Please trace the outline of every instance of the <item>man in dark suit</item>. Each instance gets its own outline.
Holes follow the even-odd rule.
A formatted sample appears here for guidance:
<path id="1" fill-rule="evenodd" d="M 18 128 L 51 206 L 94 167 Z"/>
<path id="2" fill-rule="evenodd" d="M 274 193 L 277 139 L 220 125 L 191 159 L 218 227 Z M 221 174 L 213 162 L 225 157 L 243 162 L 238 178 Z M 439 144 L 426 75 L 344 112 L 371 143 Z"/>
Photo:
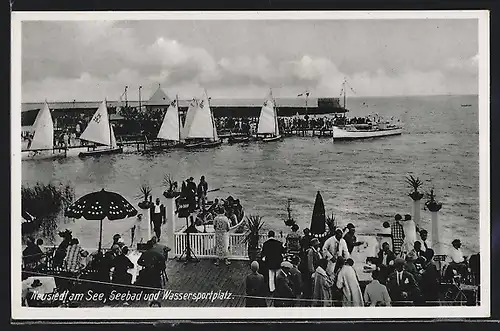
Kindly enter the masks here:
<path id="1" fill-rule="evenodd" d="M 385 284 L 388 276 L 393 270 L 394 261 L 396 258 L 395 254 L 391 251 L 389 247 L 389 243 L 385 242 L 382 245 L 382 249 L 379 251 L 377 259 L 376 264 L 380 271 L 379 275 L 379 279 L 382 284 Z"/>
<path id="2" fill-rule="evenodd" d="M 275 296 L 276 298 L 291 299 L 295 298 L 291 276 L 290 271 L 294 266 L 289 262 L 285 261 L 280 264 L 281 268 L 277 271 L 276 276 L 276 287 Z M 291 307 L 295 304 L 293 300 L 281 300 L 277 299 L 273 302 L 275 307 Z"/>
<path id="3" fill-rule="evenodd" d="M 269 271 L 268 274 L 269 289 L 272 294 L 275 289 L 275 282 L 276 272 L 280 269 L 281 263 L 283 260 L 284 249 L 283 244 L 279 241 L 275 239 L 275 233 L 271 230 L 268 234 L 269 239 L 263 244 L 261 255 L 266 264 Z"/>
<path id="4" fill-rule="evenodd" d="M 191 177 L 187 180 L 186 189 L 186 198 L 188 199 L 190 207 L 190 211 L 194 211 L 196 208 L 196 196 L 197 186 L 195 182 L 193 177 Z"/>
<path id="5" fill-rule="evenodd" d="M 412 274 L 404 270 L 405 261 L 401 258 L 397 258 L 394 263 L 395 267 L 395 271 L 389 275 L 387 282 L 387 287 L 390 296 L 393 302 L 393 305 L 397 305 L 397 301 L 417 301 L 420 295 L 420 291 Z"/>
<path id="6" fill-rule="evenodd" d="M 161 232 L 161 225 L 165 223 L 166 221 L 166 212 L 164 204 L 160 204 L 160 200 L 158 197 L 155 204 L 150 208 L 150 220 L 153 225 L 154 231 L 158 241 L 160 240 Z"/>

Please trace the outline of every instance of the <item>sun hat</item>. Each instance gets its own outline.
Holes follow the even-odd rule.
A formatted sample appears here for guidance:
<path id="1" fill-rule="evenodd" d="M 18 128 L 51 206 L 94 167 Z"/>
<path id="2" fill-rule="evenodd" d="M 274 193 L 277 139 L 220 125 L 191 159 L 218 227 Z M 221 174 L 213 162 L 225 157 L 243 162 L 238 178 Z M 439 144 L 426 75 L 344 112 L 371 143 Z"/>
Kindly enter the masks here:
<path id="1" fill-rule="evenodd" d="M 284 261 L 281 263 L 281 267 L 284 268 L 293 268 L 293 266 L 290 262 L 286 261 Z"/>
<path id="2" fill-rule="evenodd" d="M 39 279 L 35 279 L 31 285 L 32 288 L 35 288 L 43 285 L 40 281 Z"/>
<path id="3" fill-rule="evenodd" d="M 320 243 L 318 238 L 313 238 L 311 241 L 311 245 L 313 246 L 315 245 L 319 245 Z"/>

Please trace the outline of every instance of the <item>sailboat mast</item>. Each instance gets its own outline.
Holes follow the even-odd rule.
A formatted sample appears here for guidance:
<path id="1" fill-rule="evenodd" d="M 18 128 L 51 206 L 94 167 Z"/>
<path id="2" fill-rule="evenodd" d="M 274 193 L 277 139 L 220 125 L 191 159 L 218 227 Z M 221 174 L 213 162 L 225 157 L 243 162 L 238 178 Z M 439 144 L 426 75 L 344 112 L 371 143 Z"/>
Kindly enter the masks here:
<path id="1" fill-rule="evenodd" d="M 110 146 L 112 149 L 112 132 L 111 123 L 109 118 L 109 114 L 107 106 L 107 100 L 105 99 L 106 110 L 108 118 L 109 133 L 110 141 Z"/>
<path id="2" fill-rule="evenodd" d="M 176 104 L 178 111 L 177 110 L 178 127 L 178 131 L 179 143 L 181 140 L 181 122 L 179 108 L 178 94 L 176 94 Z"/>

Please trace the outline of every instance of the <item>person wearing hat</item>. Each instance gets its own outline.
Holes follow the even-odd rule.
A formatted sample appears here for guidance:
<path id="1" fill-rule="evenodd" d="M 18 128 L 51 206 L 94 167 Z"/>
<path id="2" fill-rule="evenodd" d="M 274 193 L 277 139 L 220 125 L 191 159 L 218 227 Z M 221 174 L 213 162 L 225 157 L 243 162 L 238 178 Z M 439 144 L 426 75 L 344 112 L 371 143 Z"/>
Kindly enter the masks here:
<path id="1" fill-rule="evenodd" d="M 300 298 L 302 296 L 303 290 L 303 285 L 301 272 L 299 271 L 298 267 L 301 261 L 300 262 L 300 257 L 297 255 L 293 255 L 290 259 L 291 265 L 292 263 L 292 267 L 290 270 L 290 275 L 292 283 L 292 287 L 296 298 Z"/>
<path id="2" fill-rule="evenodd" d="M 415 298 L 419 291 L 418 287 L 414 278 L 412 274 L 405 270 L 405 261 L 401 258 L 396 258 L 395 263 L 394 261 L 395 271 L 391 274 L 390 274 L 386 284 L 391 298 L 393 302 L 393 305 L 397 305 L 397 301 L 409 301 Z"/>
<path id="3" fill-rule="evenodd" d="M 208 190 L 208 184 L 205 179 L 205 176 L 201 176 L 200 181 L 197 187 L 198 205 L 199 210 L 204 210 L 206 201 L 206 198 Z"/>
<path id="4" fill-rule="evenodd" d="M 40 290 L 40 287 L 43 286 L 42 282 L 38 279 L 34 279 L 27 289 L 25 297 L 23 298 L 23 302 L 29 307 L 39 307 L 43 306 L 43 301 L 45 300 L 38 300 L 36 294 L 38 294 Z"/>
<path id="5" fill-rule="evenodd" d="M 274 307 L 290 307 L 294 306 L 294 300 L 289 300 L 296 298 L 294 293 L 290 270 L 294 267 L 291 263 L 287 261 L 283 261 L 280 265 L 280 269 L 276 272 L 276 282 L 275 280 L 276 287 L 274 295 L 275 298 L 274 303 Z"/>
<path id="6" fill-rule="evenodd" d="M 309 247 L 306 252 L 306 261 L 304 261 L 306 267 L 304 268 L 302 281 L 304 285 L 304 298 L 308 299 L 311 298 L 313 289 L 313 276 L 317 269 L 322 258 L 321 246 L 320 242 L 318 238 L 313 238 L 308 245 Z M 326 265 L 325 268 L 326 271 Z"/>
<path id="7" fill-rule="evenodd" d="M 258 298 L 253 298 L 247 297 L 245 301 L 245 307 L 267 307 L 266 299 L 264 297 L 267 295 L 266 284 L 264 276 L 258 272 L 259 270 L 259 264 L 256 260 L 251 263 L 251 274 L 247 275 L 245 282 L 247 296 L 260 297 Z"/>
<path id="8" fill-rule="evenodd" d="M 121 235 L 119 234 L 115 234 L 114 236 L 113 234 L 113 239 L 112 243 L 110 247 L 110 249 L 113 249 L 113 246 L 117 245 L 119 240 L 121 239 Z"/>
<path id="9" fill-rule="evenodd" d="M 326 240 L 323 246 L 322 253 L 323 251 L 323 257 L 328 258 L 329 262 L 326 270 L 329 276 L 333 279 L 336 272 L 335 264 L 337 259 L 337 257 L 341 256 L 345 259 L 350 258 L 350 254 L 348 250 L 346 241 L 342 238 L 343 234 L 342 229 L 337 229 L 334 236 L 331 237 Z"/>
<path id="10" fill-rule="evenodd" d="M 396 214 L 394 218 L 394 222 L 390 225 L 392 240 L 392 245 L 394 254 L 397 256 L 400 254 L 402 245 L 403 245 L 405 233 L 404 235 L 403 225 L 399 222 L 402 220 L 402 216 L 400 214 Z"/>
<path id="11" fill-rule="evenodd" d="M 462 275 L 465 275 L 467 271 L 467 266 L 466 259 L 461 249 L 462 244 L 460 240 L 455 238 L 452 242 L 452 246 L 453 246 L 450 250 L 446 259 L 449 263 L 449 267 L 456 271 Z"/>
<path id="12" fill-rule="evenodd" d="M 420 274 L 417 269 L 416 264 L 418 257 L 415 251 L 413 250 L 407 254 L 405 258 L 406 262 L 405 266 L 405 270 L 411 273 L 413 276 L 416 282 L 419 283 L 420 281 Z"/>
<path id="13" fill-rule="evenodd" d="M 348 223 L 346 229 L 347 227 L 347 232 L 344 236 L 343 238 L 346 242 L 349 254 L 352 254 L 354 247 L 360 246 L 361 245 L 365 243 L 361 241 L 358 242 L 356 237 L 355 234 L 355 227 L 352 223 Z"/>
<path id="14" fill-rule="evenodd" d="M 190 208 L 192 212 L 196 209 L 196 196 L 197 186 L 195 182 L 193 177 L 191 177 L 187 180 L 186 189 L 186 196 L 189 202 Z"/>

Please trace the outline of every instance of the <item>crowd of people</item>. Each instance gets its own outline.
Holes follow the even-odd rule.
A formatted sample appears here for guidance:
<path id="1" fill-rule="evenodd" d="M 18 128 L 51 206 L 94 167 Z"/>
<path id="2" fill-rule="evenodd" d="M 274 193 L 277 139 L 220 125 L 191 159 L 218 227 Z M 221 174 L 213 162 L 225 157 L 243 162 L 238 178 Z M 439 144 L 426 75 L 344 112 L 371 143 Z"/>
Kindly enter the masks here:
<path id="1" fill-rule="evenodd" d="M 336 228 L 331 236 L 324 239 L 313 236 L 308 229 L 304 229 L 302 236 L 298 235 L 298 227 L 295 223 L 284 244 L 276 239 L 273 230 L 268 233 L 269 239 L 262 245 L 261 260 L 251 262 L 251 273 L 246 279 L 247 307 L 266 307 L 270 301 L 273 306 L 361 306 L 436 305 L 442 298 L 442 282 L 464 282 L 472 273 L 478 280 L 479 266 L 479 255 L 472 255 L 469 262 L 462 253 L 460 239 L 452 240 L 452 247 L 444 260 L 444 266 L 439 266 L 434 259 L 435 254 L 427 237 L 429 233 L 424 229 L 418 229 L 410 215 L 401 216 L 397 214 L 392 222 L 384 222 L 384 228 L 390 229 L 390 234 L 382 239 L 376 256 L 369 256 L 362 271 L 371 273 L 371 280 L 368 284 L 360 282 L 358 273 L 360 269 L 354 267 L 353 248 L 367 244 L 357 240 L 354 225 L 350 222 L 344 229 Z"/>

